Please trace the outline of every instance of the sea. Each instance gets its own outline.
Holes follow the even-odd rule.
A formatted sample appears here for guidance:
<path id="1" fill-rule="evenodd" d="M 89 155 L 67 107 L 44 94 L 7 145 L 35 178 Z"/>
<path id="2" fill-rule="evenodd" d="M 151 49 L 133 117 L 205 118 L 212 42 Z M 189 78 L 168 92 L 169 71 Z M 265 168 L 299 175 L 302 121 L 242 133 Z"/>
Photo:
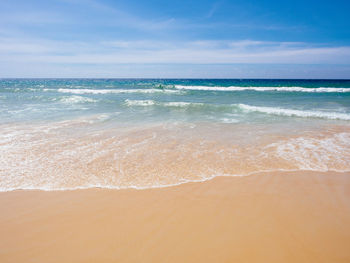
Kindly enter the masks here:
<path id="1" fill-rule="evenodd" d="M 201 182 L 220 176 L 253 176 L 260 173 L 314 171 L 321 173 L 333 172 L 350 173 L 350 80 L 289 80 L 267 79 L 0 79 L 0 191 L 10 191 L 22 189 L 33 189 L 50 191 L 95 188 L 123 189 L 128 188 L 141 189 L 172 186 L 190 182 Z"/>

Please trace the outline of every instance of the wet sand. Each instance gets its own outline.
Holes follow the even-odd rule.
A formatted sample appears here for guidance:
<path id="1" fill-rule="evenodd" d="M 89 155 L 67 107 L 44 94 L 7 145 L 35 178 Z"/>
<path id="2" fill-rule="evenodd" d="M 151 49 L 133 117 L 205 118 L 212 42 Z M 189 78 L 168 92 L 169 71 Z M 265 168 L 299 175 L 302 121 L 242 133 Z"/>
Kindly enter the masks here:
<path id="1" fill-rule="evenodd" d="M 350 262 L 350 173 L 334 173 L 291 172 L 287 173 L 263 174 L 245 177 L 222 177 L 200 183 L 190 183 L 173 187 L 143 190 L 115 190 L 97 189 L 66 191 L 17 191 L 0 193 L 0 262 L 208 262 Z"/>

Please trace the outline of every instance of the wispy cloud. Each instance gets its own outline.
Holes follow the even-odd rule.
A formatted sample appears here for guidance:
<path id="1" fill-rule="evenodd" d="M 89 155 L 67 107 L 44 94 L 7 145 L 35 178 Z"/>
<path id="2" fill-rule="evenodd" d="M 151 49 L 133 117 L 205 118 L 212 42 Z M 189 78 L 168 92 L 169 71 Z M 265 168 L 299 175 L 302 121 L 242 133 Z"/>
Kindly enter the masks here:
<path id="1" fill-rule="evenodd" d="M 18 30 L 22 28 L 24 32 L 28 27 L 33 28 L 40 26 L 43 33 L 50 30 L 51 25 L 61 26 L 66 26 L 71 25 L 70 29 L 65 28 L 65 31 L 69 32 L 77 28 L 82 27 L 94 26 L 96 28 L 105 28 L 107 27 L 117 29 L 117 28 L 134 29 L 147 32 L 154 31 L 154 32 L 166 29 L 173 26 L 177 21 L 171 17 L 161 17 L 153 19 L 142 17 L 124 9 L 119 7 L 115 4 L 112 6 L 100 1 L 90 0 L 58 0 L 61 4 L 49 8 L 36 6 L 16 9 L 8 7 L 2 11 L 0 2 L 0 22 L 2 28 L 14 28 Z"/>
<path id="2" fill-rule="evenodd" d="M 183 42 L 151 41 L 147 40 L 143 41 L 119 41 L 121 40 L 102 42 L 71 42 L 36 40 L 28 40 L 10 39 L 0 39 L 0 60 L 4 62 L 9 61 L 20 63 L 22 61 L 48 63 L 81 64 L 111 64 L 134 63 L 186 63 L 209 64 L 232 63 L 261 63 L 265 64 L 278 63 L 301 64 L 316 64 L 320 63 L 333 64 L 349 64 L 350 58 L 350 47 L 346 46 L 339 47 L 311 45 L 310 44 L 287 42 L 271 42 L 244 40 L 240 41 L 191 41 Z"/>
<path id="3" fill-rule="evenodd" d="M 222 3 L 221 4 L 221 0 L 220 2 L 215 2 L 212 6 L 208 13 L 207 12 L 206 18 L 211 18 L 217 10 L 218 10 Z"/>
<path id="4" fill-rule="evenodd" d="M 322 34 L 322 29 L 311 31 L 313 24 L 304 19 L 301 23 L 298 19 L 281 19 L 282 13 L 277 12 L 266 15 L 266 8 L 259 8 L 260 4 L 253 7 L 249 4 L 218 0 L 204 3 L 196 10 L 187 6 L 183 2 L 177 6 L 160 6 L 152 1 L 146 5 L 142 2 L 94 0 L 56 0 L 52 1 L 38 0 L 0 0 L 0 70 L 18 72 L 19 76 L 30 66 L 31 70 L 56 72 L 70 68 L 76 72 L 77 70 L 98 68 L 102 71 L 105 66 L 132 64 L 133 65 L 171 64 L 178 65 L 212 65 L 239 63 L 264 64 L 289 64 L 294 65 L 299 64 L 350 65 L 350 46 L 348 41 L 336 41 Z M 306 32 L 319 33 L 316 39 L 309 38 Z M 329 36 L 336 35 L 336 32 L 328 31 Z"/>
<path id="5" fill-rule="evenodd" d="M 147 31 L 154 30 L 158 30 L 166 28 L 174 23 L 175 19 L 171 18 L 159 19 L 146 19 L 124 10 L 120 8 L 108 5 L 92 0 L 86 0 L 84 1 L 80 1 L 85 7 L 88 6 L 95 11 L 94 12 L 98 11 L 106 15 L 110 15 L 113 17 L 109 17 L 110 25 L 119 25 L 138 29 Z"/>

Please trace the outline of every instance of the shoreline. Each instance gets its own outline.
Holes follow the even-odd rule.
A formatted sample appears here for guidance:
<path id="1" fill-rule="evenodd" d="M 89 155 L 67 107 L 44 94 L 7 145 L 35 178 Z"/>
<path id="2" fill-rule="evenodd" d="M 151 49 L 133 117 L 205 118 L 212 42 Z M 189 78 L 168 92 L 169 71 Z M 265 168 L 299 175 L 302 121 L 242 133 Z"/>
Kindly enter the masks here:
<path id="1" fill-rule="evenodd" d="M 242 177 L 261 176 L 275 174 L 283 175 L 294 174 L 305 174 L 303 173 L 312 174 L 324 175 L 331 174 L 350 174 L 350 170 L 339 171 L 337 170 L 322 171 L 312 170 L 273 170 L 269 171 L 261 171 L 253 172 L 249 174 L 225 175 L 214 175 L 214 176 L 197 180 L 190 180 L 173 184 L 165 185 L 160 185 L 140 187 L 136 186 L 123 187 L 111 186 L 99 186 L 95 185 L 89 186 L 78 186 L 74 188 L 54 189 L 32 188 L 23 188 L 7 190 L 0 190 L 0 194 L 2 193 L 17 192 L 17 191 L 22 192 L 37 192 L 35 191 L 44 192 L 57 192 L 93 190 L 110 190 L 114 191 L 125 190 L 136 190 L 138 191 L 176 187 L 188 184 L 197 183 L 202 183 L 213 180 L 217 178 L 222 178 L 230 177 L 228 178 Z"/>
<path id="2" fill-rule="evenodd" d="M 288 172 L 239 177 L 219 177 L 203 182 L 186 183 L 178 186 L 138 190 L 134 189 L 89 189 L 69 191 L 54 191 L 20 190 L 0 193 L 0 237 L 0 262 L 108 262 L 112 261 L 127 262 L 225 262 L 229 261 L 250 262 L 348 262 L 350 258 L 348 247 L 350 240 L 350 173 Z"/>

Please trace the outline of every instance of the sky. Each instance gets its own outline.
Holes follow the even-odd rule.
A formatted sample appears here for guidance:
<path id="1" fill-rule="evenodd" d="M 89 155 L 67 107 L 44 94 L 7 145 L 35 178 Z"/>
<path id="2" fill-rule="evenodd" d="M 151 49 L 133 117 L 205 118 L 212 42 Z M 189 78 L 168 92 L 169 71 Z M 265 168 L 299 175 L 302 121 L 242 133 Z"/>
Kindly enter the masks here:
<path id="1" fill-rule="evenodd" d="M 171 1 L 151 0 L 146 1 L 134 0 L 121 1 L 103 0 L 0 0 L 0 78 L 26 77 L 131 78 L 333 78 L 350 79 L 350 0 L 344 0 L 225 0 L 214 1 L 204 0 L 175 0 Z"/>

